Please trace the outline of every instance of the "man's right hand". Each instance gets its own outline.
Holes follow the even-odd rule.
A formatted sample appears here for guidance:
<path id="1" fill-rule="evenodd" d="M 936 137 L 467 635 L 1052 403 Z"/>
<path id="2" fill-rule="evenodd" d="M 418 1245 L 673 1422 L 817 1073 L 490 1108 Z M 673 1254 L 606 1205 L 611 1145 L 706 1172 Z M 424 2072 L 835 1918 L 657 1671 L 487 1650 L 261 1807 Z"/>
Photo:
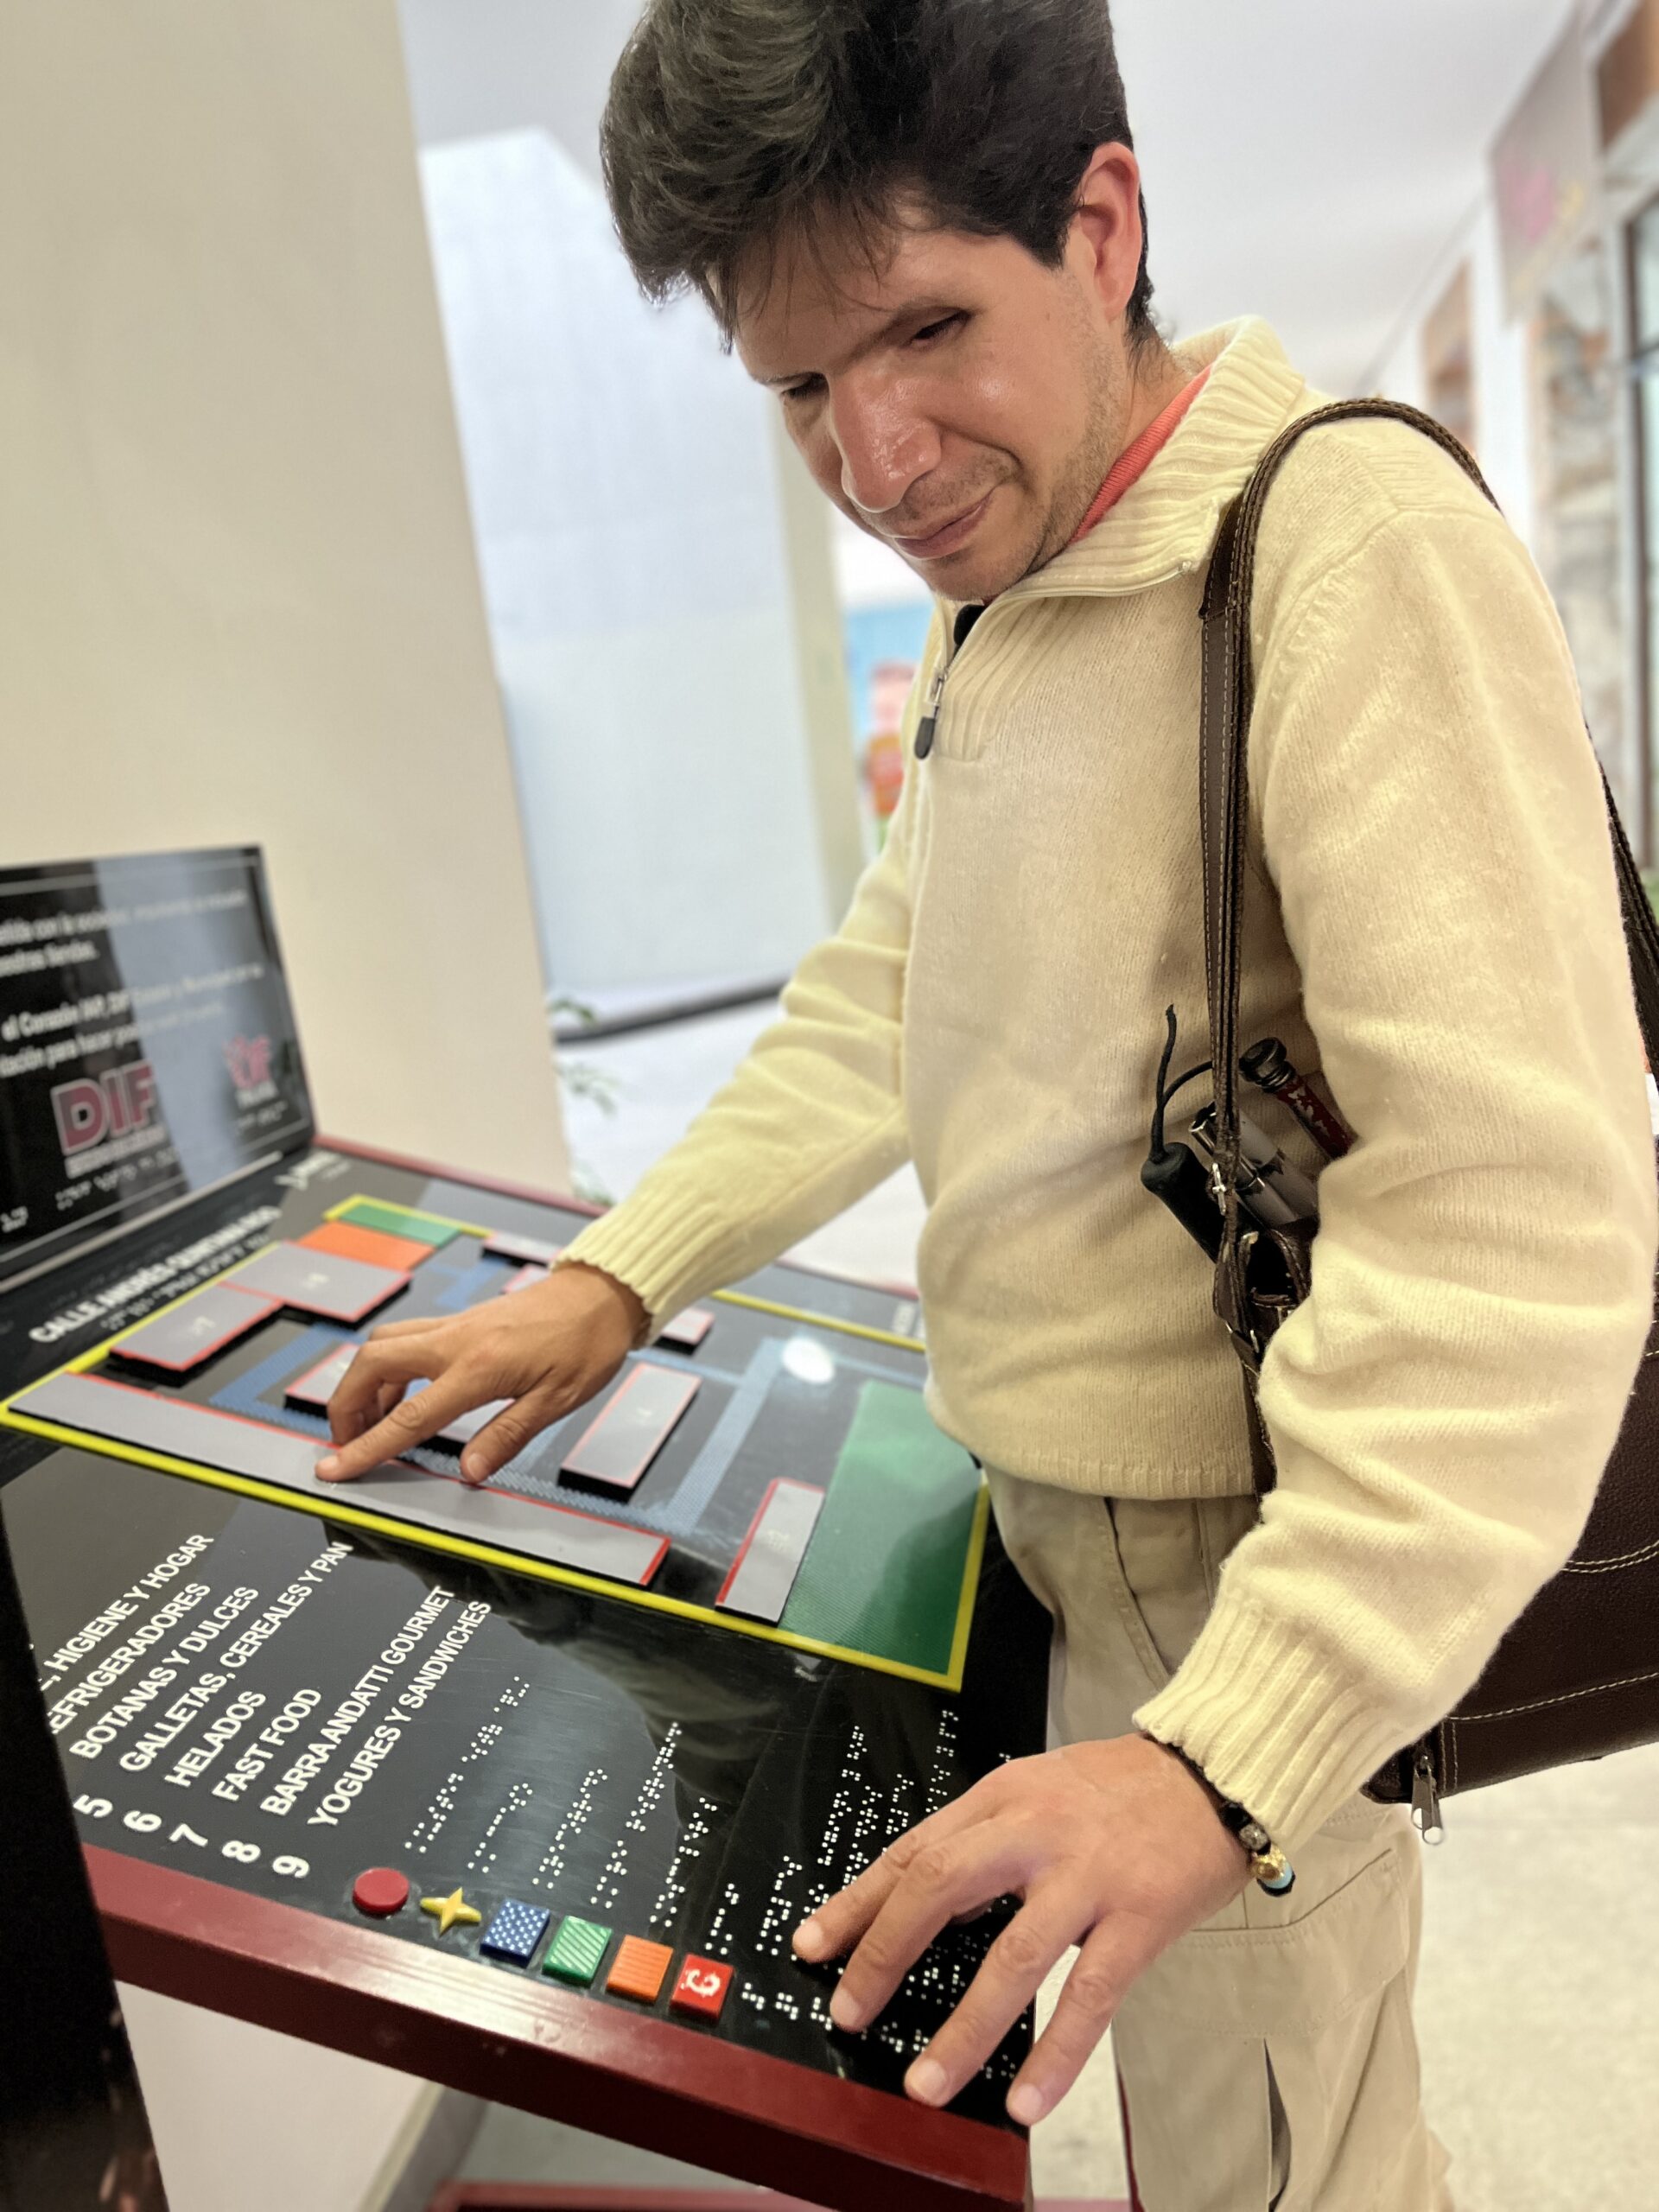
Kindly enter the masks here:
<path id="1" fill-rule="evenodd" d="M 634 1292 L 597 1269 L 575 1263 L 554 1270 L 546 1282 L 496 1298 L 452 1319 L 393 1321 L 373 1331 L 329 1401 L 328 1415 L 335 1451 L 318 1462 L 316 1472 L 324 1481 L 348 1482 L 429 1439 L 469 1411 L 499 1400 L 512 1401 L 463 1450 L 460 1471 L 469 1484 L 484 1483 L 546 1427 L 593 1397 L 615 1374 L 648 1324 L 646 1311 Z M 423 1379 L 429 1387 L 408 1396 L 409 1385 Z"/>

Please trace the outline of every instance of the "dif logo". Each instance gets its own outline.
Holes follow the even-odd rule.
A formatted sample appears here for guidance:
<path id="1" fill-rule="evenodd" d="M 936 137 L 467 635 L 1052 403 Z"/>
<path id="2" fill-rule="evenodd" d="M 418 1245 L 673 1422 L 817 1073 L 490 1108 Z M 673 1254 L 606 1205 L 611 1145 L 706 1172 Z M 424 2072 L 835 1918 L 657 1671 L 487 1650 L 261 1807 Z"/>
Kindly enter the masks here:
<path id="1" fill-rule="evenodd" d="M 81 1078 L 54 1086 L 50 1095 L 61 1152 L 67 1163 L 89 1147 L 153 1125 L 156 1118 L 156 1084 L 150 1062 L 143 1059 L 106 1072 L 100 1079 Z"/>
<path id="2" fill-rule="evenodd" d="M 270 1102 L 279 1095 L 270 1072 L 274 1049 L 270 1036 L 263 1034 L 254 1037 L 238 1036 L 224 1046 L 224 1058 L 233 1088 L 238 1108 L 245 1110 Z"/>

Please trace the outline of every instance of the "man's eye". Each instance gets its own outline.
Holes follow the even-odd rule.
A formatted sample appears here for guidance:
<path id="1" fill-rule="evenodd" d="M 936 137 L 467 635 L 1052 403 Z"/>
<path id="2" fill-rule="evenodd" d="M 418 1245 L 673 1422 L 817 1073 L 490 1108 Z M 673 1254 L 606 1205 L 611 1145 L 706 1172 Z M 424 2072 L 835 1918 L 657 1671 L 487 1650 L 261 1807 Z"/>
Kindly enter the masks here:
<path id="1" fill-rule="evenodd" d="M 912 342 L 923 342 L 929 341 L 960 326 L 966 318 L 959 310 L 924 326 L 914 333 Z"/>
<path id="2" fill-rule="evenodd" d="M 812 378 L 793 385 L 780 388 L 780 397 L 785 402 L 798 401 L 816 394 L 821 389 L 821 379 Z"/>

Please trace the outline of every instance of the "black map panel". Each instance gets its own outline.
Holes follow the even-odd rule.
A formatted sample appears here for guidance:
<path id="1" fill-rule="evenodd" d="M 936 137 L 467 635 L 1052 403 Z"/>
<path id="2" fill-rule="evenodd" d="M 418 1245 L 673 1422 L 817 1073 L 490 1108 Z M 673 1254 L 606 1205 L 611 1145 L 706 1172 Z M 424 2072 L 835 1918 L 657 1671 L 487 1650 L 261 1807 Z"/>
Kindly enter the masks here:
<path id="1" fill-rule="evenodd" d="M 545 1427 L 480 1491 L 460 1483 L 455 1456 L 502 1405 L 475 1408 L 386 1466 L 336 1492 L 312 1472 L 328 1434 L 322 1382 L 353 1342 L 365 1301 L 387 1319 L 449 1319 L 518 1288 L 518 1234 L 357 1192 L 326 1206 L 327 1236 L 369 1238 L 416 1256 L 407 1272 L 366 1262 L 282 1236 L 130 1330 L 92 1343 L 60 1370 L 0 1402 L 0 1422 L 103 1448 L 168 1472 L 276 1497 L 423 1542 L 446 1554 L 560 1577 L 601 1575 L 698 1618 L 952 1688 L 960 1681 L 988 1501 L 977 1468 L 929 1419 L 919 1347 L 888 1327 L 880 1294 L 864 1294 L 866 1319 L 797 1303 L 831 1287 L 804 1274 L 771 1286 L 764 1275 L 682 1319 L 691 1325 L 634 1354 L 594 1402 Z M 731 1603 L 727 1586 L 781 1467 L 822 1491 L 825 1504 L 761 1604 Z M 184 1332 L 196 1309 L 243 1301 L 248 1284 L 264 1292 L 257 1325 L 200 1357 L 147 1375 L 132 1354 Z"/>
<path id="2" fill-rule="evenodd" d="M 1005 1914 L 948 1933 L 916 1969 L 887 2018 L 861 2038 L 829 2025 L 833 1972 L 797 1963 L 788 1939 L 798 1920 L 928 1811 L 1043 1741 L 1047 1623 L 986 1532 L 961 1608 L 941 1599 L 961 1581 L 959 1555 L 926 1548 L 930 1500 L 958 1486 L 956 1451 L 923 1416 L 910 1300 L 779 1265 L 721 1299 L 696 1351 L 638 1356 L 702 1385 L 631 1499 L 601 1502 L 607 1517 L 671 1544 L 650 1591 L 631 1599 L 448 1557 L 345 1521 L 355 1485 L 305 1513 L 0 1427 L 0 1506 L 16 1564 L 42 1693 L 86 1840 L 474 1962 L 639 2011 L 640 1963 L 672 1954 L 648 2009 L 683 2027 L 899 2094 L 905 2068 L 960 1995 Z M 316 1153 L 0 1299 L 0 1370 L 11 1393 L 99 1351 L 110 1338 L 350 1202 L 375 1202 L 361 1226 L 399 1235 L 416 1209 L 434 1253 L 414 1271 L 423 1310 L 457 1312 L 503 1288 L 516 1263 L 484 1249 L 489 1235 L 569 1243 L 581 1217 L 368 1160 Z M 286 1394 L 346 1338 L 342 1326 L 284 1313 L 189 1376 L 154 1384 L 156 1402 L 260 1421 L 315 1446 L 321 1421 Z M 791 1643 L 713 1605 L 779 1478 L 825 1490 L 785 1613 L 812 1627 Z M 557 1494 L 559 1461 L 593 1414 L 584 1410 L 514 1469 L 506 1495 Z M 1023 2033 L 958 2101 L 961 2111 L 999 2125 Z M 364 1919 L 352 1897 L 372 1868 L 409 1882 L 408 1899 L 383 1919 Z M 493 1923 L 540 1930 L 522 1963 L 484 1955 L 480 1942 Z M 694 1997 L 731 1974 L 716 2017 L 671 2006 L 690 1974 Z M 940 1617 L 962 1629 L 960 1666 L 941 1680 Z M 435 1446 L 422 1463 L 454 1478 L 454 1449 Z M 656 1600 L 695 1596 L 700 1618 Z M 877 1648 L 884 1663 L 834 1656 Z"/>
<path id="3" fill-rule="evenodd" d="M 531 1977 L 569 1916 L 610 1930 L 590 2001 L 633 2005 L 602 1985 L 626 1938 L 671 1946 L 675 1965 L 653 2009 L 664 2016 L 688 1954 L 732 1967 L 734 1985 L 716 2024 L 690 2027 L 890 2090 L 963 1989 L 1003 1916 L 950 1934 L 927 1955 L 887 2019 L 866 2037 L 842 2036 L 828 2021 L 833 1974 L 795 1961 L 788 1936 L 808 1911 L 909 1826 L 1007 1757 L 1041 1743 L 1044 1624 L 992 1543 L 963 1690 L 959 1696 L 579 1592 L 469 1568 L 447 1574 L 431 1555 L 67 1450 L 15 1480 L 0 1497 L 24 1592 L 43 1695 L 86 1839 L 362 1926 L 352 1889 L 365 1869 L 397 1869 L 412 1885 L 406 1906 L 378 1925 L 391 1941 L 434 1945 Z M 516 1902 L 552 1916 L 544 1937 L 522 1967 L 486 1959 L 479 1941 L 502 1907 Z M 995 2121 L 1025 2043 L 1017 2036 L 960 2102 L 963 2111 Z M 441 1932 L 435 1906 L 455 1892 L 482 1917 Z"/>

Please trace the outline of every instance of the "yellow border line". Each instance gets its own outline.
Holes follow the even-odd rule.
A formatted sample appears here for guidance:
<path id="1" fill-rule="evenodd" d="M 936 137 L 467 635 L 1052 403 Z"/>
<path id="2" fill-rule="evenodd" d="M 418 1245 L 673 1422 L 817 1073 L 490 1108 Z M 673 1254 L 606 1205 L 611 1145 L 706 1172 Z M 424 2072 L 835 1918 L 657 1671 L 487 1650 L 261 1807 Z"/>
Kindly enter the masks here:
<path id="1" fill-rule="evenodd" d="M 13 1411 L 10 1402 L 0 1407 L 0 1424 L 65 1446 L 83 1450 L 385 1535 L 390 1539 L 627 1603 L 952 1692 L 959 1688 L 973 1585 L 965 1578 L 949 1673 L 920 1669 L 658 1595 L 625 1582 L 599 1578 L 385 1516 L 356 1506 L 320 1498 L 69 1428 Z M 968 1559 L 977 1573 L 989 1493 L 982 1489 Z"/>
<path id="2" fill-rule="evenodd" d="M 15 1410 L 16 1400 L 58 1375 L 86 1373 L 131 1334 L 186 1302 L 206 1285 L 198 1285 L 0 1403 L 0 1424 L 67 1447 L 81 1449 L 385 1535 L 391 1539 L 631 1604 L 954 1693 L 961 1685 L 988 1516 L 988 1488 L 982 1479 L 964 1567 L 948 1668 L 944 1672 L 918 1668 L 652 1592 L 432 1530 L 355 1506 L 310 1496 L 67 1427 Z M 737 1294 L 719 1293 L 727 1302 L 786 1319 L 920 1351 L 923 1347 L 911 1340 Z M 431 1213 L 427 1217 L 480 1237 L 493 1232 Z M 358 1201 L 346 1198 L 324 1217 L 333 1220 Z M 388 1201 L 366 1200 L 410 1213 Z M 234 1278 L 232 1269 L 214 1282 Z"/>
<path id="3" fill-rule="evenodd" d="M 808 1325 L 891 1346 L 925 1357 L 927 1348 L 923 1341 L 836 1318 L 732 1291 L 721 1291 L 712 1294 L 715 1300 Z"/>
<path id="4" fill-rule="evenodd" d="M 959 1592 L 957 1614 L 947 1669 L 947 1686 L 953 1690 L 960 1688 L 963 1676 L 990 1512 L 989 1486 L 982 1472 L 976 1503 L 975 1516 Z"/>
<path id="5" fill-rule="evenodd" d="M 710 1294 L 719 1302 L 897 1348 L 926 1357 L 925 1341 L 728 1289 Z M 374 1205 L 384 1211 L 404 1213 L 413 1219 L 427 1218 L 466 1235 L 486 1240 L 495 1232 L 485 1226 L 464 1222 L 424 1209 L 405 1208 L 397 1202 L 380 1200 L 359 1192 L 328 1209 L 323 1218 L 330 1221 L 341 1217 L 358 1204 Z"/>

